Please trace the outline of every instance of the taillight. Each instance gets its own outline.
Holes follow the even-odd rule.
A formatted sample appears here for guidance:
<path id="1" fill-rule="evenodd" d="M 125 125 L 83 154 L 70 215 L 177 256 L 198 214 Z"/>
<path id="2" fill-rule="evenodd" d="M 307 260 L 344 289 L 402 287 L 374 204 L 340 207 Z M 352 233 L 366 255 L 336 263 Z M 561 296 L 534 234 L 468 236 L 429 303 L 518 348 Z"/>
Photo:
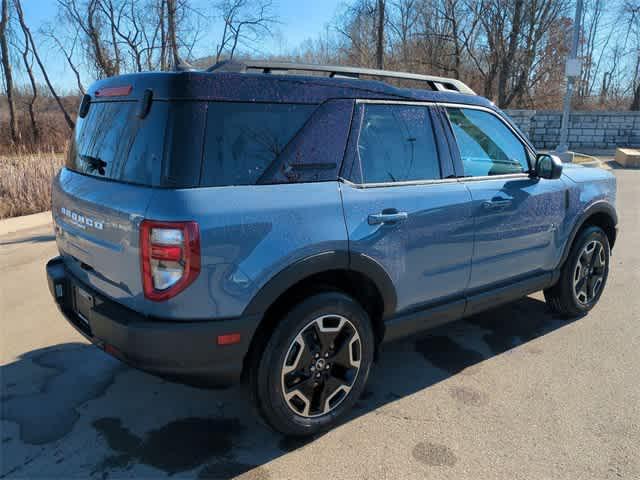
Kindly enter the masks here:
<path id="1" fill-rule="evenodd" d="M 173 297 L 182 291 L 194 281 L 200 272 L 200 237 L 198 224 L 194 222 L 162 222 L 150 220 L 144 220 L 140 227 L 140 249 L 141 253 L 143 286 L 145 297 L 155 301 L 162 301 Z"/>

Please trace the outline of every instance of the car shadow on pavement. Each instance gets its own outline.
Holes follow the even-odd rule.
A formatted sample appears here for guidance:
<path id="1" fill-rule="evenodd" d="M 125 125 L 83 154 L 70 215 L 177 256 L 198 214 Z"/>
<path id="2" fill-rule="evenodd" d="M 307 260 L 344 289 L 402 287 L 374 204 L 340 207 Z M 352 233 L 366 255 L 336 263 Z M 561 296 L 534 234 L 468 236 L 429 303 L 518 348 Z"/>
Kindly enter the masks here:
<path id="1" fill-rule="evenodd" d="M 55 240 L 55 236 L 52 234 L 48 235 L 40 235 L 30 236 L 23 238 L 14 239 L 8 240 L 0 240 L 0 246 L 7 245 L 12 245 L 30 243 L 43 243 L 50 242 Z"/>
<path id="2" fill-rule="evenodd" d="M 157 477 L 160 473 L 189 475 L 200 478 L 230 478 L 251 470 L 250 478 L 267 478 L 269 474 L 263 464 L 314 441 L 286 438 L 271 431 L 256 417 L 243 387 L 220 390 L 203 390 L 175 384 L 129 368 L 92 346 L 82 343 L 66 343 L 28 352 L 11 364 L 0 367 L 2 422 L 1 457 L 5 459 L 0 476 L 24 476 L 27 468 L 35 468 L 49 477 L 92 476 L 103 478 L 114 476 Z M 541 353 L 540 347 L 524 344 L 571 322 L 554 316 L 542 301 L 528 297 L 502 307 L 432 330 L 419 338 L 385 345 L 372 372 L 367 390 L 345 423 L 457 374 L 473 374 L 485 360 L 520 346 L 533 355 Z M 482 403 L 483 394 L 467 386 L 449 389 L 453 401 L 472 405 Z M 34 446 L 38 446 L 39 454 L 33 454 Z M 74 454 L 83 451 L 81 460 Z"/>

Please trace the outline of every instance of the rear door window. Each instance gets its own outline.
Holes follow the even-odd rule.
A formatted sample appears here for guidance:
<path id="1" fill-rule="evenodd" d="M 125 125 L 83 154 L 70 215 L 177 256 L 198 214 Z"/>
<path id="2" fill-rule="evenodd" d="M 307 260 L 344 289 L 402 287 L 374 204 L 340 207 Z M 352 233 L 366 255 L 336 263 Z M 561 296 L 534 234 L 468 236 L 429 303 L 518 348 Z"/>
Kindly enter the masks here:
<path id="1" fill-rule="evenodd" d="M 437 149 L 432 127 L 429 108 L 425 106 L 390 104 L 367 104 L 363 115 L 357 147 L 362 170 L 363 183 L 389 183 L 440 179 L 441 175 Z"/>
<path id="2" fill-rule="evenodd" d="M 284 149 L 313 113 L 317 106 L 305 104 L 287 104 L 224 102 L 211 102 L 208 108 L 203 169 L 201 185 L 206 186 L 251 185 L 263 183 L 265 175 L 269 175 Z"/>

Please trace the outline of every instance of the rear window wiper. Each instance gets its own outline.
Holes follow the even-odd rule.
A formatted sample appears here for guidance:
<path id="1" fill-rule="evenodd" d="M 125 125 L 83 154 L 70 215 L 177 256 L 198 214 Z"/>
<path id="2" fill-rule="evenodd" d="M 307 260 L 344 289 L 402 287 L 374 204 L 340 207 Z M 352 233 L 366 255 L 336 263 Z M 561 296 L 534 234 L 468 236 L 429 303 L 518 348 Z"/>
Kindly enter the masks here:
<path id="1" fill-rule="evenodd" d="M 80 155 L 81 159 L 88 164 L 91 170 L 96 171 L 101 175 L 105 175 L 105 171 L 104 166 L 105 168 L 108 163 L 99 158 L 86 155 Z"/>

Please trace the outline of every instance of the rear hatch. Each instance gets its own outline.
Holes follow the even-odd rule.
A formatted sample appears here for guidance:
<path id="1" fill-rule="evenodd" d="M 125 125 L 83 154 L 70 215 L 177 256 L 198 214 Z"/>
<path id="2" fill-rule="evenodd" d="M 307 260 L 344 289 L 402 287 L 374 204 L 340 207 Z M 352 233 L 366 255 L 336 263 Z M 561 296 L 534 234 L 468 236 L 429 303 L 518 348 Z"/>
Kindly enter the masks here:
<path id="1" fill-rule="evenodd" d="M 145 93 L 143 74 L 140 81 L 132 82 L 116 78 L 94 85 L 89 93 L 88 111 L 81 111 L 69 149 L 66 166 L 53 181 L 52 208 L 58 247 L 66 265 L 80 280 L 130 308 L 145 311 L 142 283 L 139 238 L 139 229 L 155 188 L 176 188 L 196 186 L 199 180 L 202 138 L 204 127 L 204 108 L 198 108 L 198 102 L 170 101 L 166 99 L 150 99 L 150 89 Z"/>

